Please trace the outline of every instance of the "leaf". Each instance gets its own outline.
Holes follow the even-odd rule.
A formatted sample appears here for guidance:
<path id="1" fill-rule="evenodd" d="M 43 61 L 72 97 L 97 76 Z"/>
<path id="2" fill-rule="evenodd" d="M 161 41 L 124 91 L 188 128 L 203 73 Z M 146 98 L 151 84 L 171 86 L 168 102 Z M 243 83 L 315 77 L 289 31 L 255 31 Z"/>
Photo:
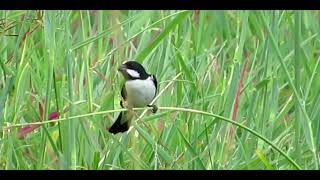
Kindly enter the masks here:
<path id="1" fill-rule="evenodd" d="M 176 16 L 164 29 L 155 39 L 150 45 L 143 50 L 136 56 L 136 60 L 140 62 L 142 62 L 160 43 L 169 33 L 174 28 L 185 18 L 192 12 L 190 11 L 184 11 Z"/>
<path id="2" fill-rule="evenodd" d="M 183 71 L 186 76 L 187 77 L 189 81 L 193 81 L 192 70 L 189 68 L 188 67 L 185 62 L 183 58 L 180 53 L 179 51 L 177 54 L 177 58 L 179 62 L 180 65 L 184 71 Z"/>
<path id="3" fill-rule="evenodd" d="M 275 169 L 266 158 L 261 150 L 257 149 L 256 152 L 256 153 L 259 158 L 264 164 L 268 170 L 275 170 Z"/>
<path id="4" fill-rule="evenodd" d="M 162 159 L 167 163 L 171 163 L 173 160 L 169 153 L 166 151 L 160 146 L 157 147 L 157 152 Z M 140 135 L 146 140 L 148 144 L 152 146 L 156 143 L 148 133 L 144 130 L 138 126 L 135 126 Z"/>
<path id="5" fill-rule="evenodd" d="M 196 159 L 195 160 L 198 165 L 204 170 L 206 169 L 203 163 L 200 159 L 196 152 L 192 146 L 187 140 L 182 133 L 178 127 L 177 129 L 183 140 L 187 146 L 187 149 L 191 152 L 192 156 L 194 156 Z"/>
<path id="6" fill-rule="evenodd" d="M 13 84 L 14 80 L 14 77 L 9 77 L 11 78 L 7 78 L 6 81 L 4 88 L 2 90 L 0 97 L 0 116 L 3 117 L 2 114 L 2 112 L 4 108 L 3 108 L 5 104 L 7 96 L 11 90 L 13 86 L 14 82 Z M 2 122 L 1 122 L 2 120 L 0 120 L 0 124 L 2 124 Z"/>
<path id="7" fill-rule="evenodd" d="M 256 88 L 257 90 L 267 85 L 270 81 L 270 77 L 266 79 L 264 79 L 256 84 Z"/>
<path id="8" fill-rule="evenodd" d="M 71 49 L 73 51 L 80 48 L 85 46 L 96 41 L 101 38 L 106 36 L 112 33 L 114 29 L 114 27 L 109 29 L 108 29 L 94 36 L 90 37 L 87 39 L 72 46 Z M 122 26 L 131 22 L 137 18 L 137 16 L 135 16 L 130 18 L 129 18 L 126 20 L 120 23 L 119 26 Z"/>

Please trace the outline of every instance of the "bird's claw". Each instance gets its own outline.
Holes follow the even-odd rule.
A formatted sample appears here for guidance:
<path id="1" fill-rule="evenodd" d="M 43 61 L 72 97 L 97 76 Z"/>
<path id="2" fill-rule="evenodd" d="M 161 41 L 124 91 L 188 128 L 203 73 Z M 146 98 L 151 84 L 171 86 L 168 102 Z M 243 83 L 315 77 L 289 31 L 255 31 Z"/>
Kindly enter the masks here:
<path id="1" fill-rule="evenodd" d="M 152 107 L 152 112 L 155 113 L 157 112 L 158 108 L 156 105 L 148 105 L 148 107 Z"/>

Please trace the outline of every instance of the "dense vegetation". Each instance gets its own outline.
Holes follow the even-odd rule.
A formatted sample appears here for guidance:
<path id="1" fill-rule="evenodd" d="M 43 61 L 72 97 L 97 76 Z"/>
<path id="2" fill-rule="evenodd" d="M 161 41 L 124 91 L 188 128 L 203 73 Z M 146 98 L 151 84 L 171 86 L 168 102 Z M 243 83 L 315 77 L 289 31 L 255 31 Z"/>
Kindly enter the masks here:
<path id="1" fill-rule="evenodd" d="M 0 11 L 0 127 L 0 169 L 297 169 L 319 169 L 320 127 L 320 81 L 319 77 L 320 39 L 320 11 Z M 125 59 L 133 59 L 142 63 L 150 73 L 155 74 L 160 86 L 156 103 L 160 109 L 155 115 L 144 109 L 137 109 L 137 117 L 128 133 L 113 135 L 106 131 L 121 110 L 119 103 L 121 86 L 124 78 L 117 72 L 117 68 Z"/>

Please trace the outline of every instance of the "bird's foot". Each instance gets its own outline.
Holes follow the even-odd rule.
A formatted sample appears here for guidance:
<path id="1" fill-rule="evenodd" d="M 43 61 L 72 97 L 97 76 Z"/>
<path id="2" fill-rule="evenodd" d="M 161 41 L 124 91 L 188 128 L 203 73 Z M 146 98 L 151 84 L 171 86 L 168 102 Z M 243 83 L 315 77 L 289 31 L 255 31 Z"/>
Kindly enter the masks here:
<path id="1" fill-rule="evenodd" d="M 158 109 L 159 108 L 155 105 L 147 105 L 148 107 L 152 107 L 153 108 L 152 111 L 154 113 L 156 113 Z"/>

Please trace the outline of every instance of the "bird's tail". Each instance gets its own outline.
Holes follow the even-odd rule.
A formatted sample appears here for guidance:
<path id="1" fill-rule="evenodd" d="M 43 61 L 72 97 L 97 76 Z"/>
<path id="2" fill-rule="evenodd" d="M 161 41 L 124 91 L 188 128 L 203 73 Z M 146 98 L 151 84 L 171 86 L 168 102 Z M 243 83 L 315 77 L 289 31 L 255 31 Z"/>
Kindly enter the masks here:
<path id="1" fill-rule="evenodd" d="M 121 111 L 117 119 L 109 129 L 109 132 L 115 134 L 119 133 L 120 132 L 122 133 L 128 131 L 129 129 L 131 120 L 133 116 L 132 116 L 130 112 L 126 111 L 122 112 Z"/>

